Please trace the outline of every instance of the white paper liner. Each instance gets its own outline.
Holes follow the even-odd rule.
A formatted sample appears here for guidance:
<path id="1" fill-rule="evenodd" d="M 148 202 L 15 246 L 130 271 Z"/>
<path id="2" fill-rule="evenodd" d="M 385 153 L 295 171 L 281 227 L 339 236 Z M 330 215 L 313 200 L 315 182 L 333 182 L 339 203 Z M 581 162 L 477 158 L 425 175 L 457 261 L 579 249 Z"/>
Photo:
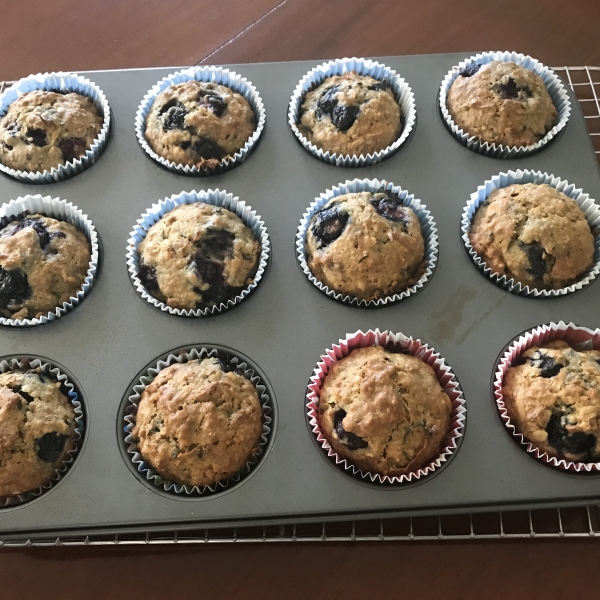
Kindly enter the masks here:
<path id="1" fill-rule="evenodd" d="M 124 419 L 126 423 L 123 429 L 125 441 L 128 445 L 127 450 L 129 457 L 137 470 L 146 480 L 170 493 L 200 496 L 225 490 L 245 477 L 254 467 L 263 453 L 270 437 L 272 418 L 272 402 L 267 389 L 253 368 L 242 358 L 238 357 L 232 352 L 227 353 L 228 362 L 234 367 L 234 371 L 249 380 L 257 390 L 262 410 L 262 430 L 258 445 L 243 469 L 231 478 L 220 481 L 208 486 L 192 486 L 176 484 L 163 478 L 152 467 L 150 463 L 145 461 L 139 450 L 138 444 L 132 433 L 135 425 L 138 406 L 143 392 L 161 370 L 175 363 L 185 363 L 191 360 L 215 357 L 223 358 L 224 352 L 219 356 L 219 350 L 202 347 L 198 347 L 170 355 L 164 360 L 159 361 L 155 366 L 148 369 L 147 373 L 140 378 L 138 384 L 133 387 L 134 393 L 129 397 Z"/>
<path id="2" fill-rule="evenodd" d="M 563 458 L 551 456 L 535 446 L 520 433 L 510 419 L 504 400 L 502 390 L 504 379 L 508 370 L 519 356 L 529 348 L 539 346 L 554 340 L 563 340 L 578 351 L 589 350 L 600 350 L 600 329 L 593 330 L 577 326 L 571 322 L 567 324 L 561 321 L 542 325 L 525 332 L 512 341 L 500 358 L 494 377 L 494 395 L 502 420 L 511 434 L 522 447 L 542 462 L 556 468 L 580 473 L 600 471 L 600 462 L 574 462 Z"/>
<path id="3" fill-rule="evenodd" d="M 317 440 L 337 466 L 348 473 L 374 483 L 383 484 L 400 484 L 414 482 L 433 472 L 449 461 L 456 452 L 464 432 L 466 421 L 466 405 L 462 390 L 455 375 L 439 354 L 418 339 L 407 337 L 401 333 L 393 333 L 377 329 L 364 332 L 360 330 L 348 336 L 323 354 L 314 371 L 308 387 L 307 400 L 307 411 L 310 425 Z M 362 470 L 346 458 L 334 451 L 321 429 L 318 418 L 320 390 L 333 363 L 347 356 L 356 348 L 388 345 L 400 346 L 409 354 L 419 358 L 433 369 L 444 392 L 449 396 L 452 405 L 449 432 L 441 442 L 439 455 L 426 465 L 414 471 L 398 476 L 387 476 Z"/>
<path id="4" fill-rule="evenodd" d="M 7 508 L 23 504 L 38 497 L 58 483 L 75 461 L 82 443 L 85 425 L 84 415 L 81 401 L 76 389 L 66 375 L 62 373 L 56 365 L 38 359 L 22 357 L 22 358 L 3 359 L 0 363 L 0 372 L 4 373 L 8 371 L 31 371 L 39 368 L 42 373 L 56 381 L 59 381 L 65 385 L 68 391 L 68 395 L 75 412 L 74 446 L 60 466 L 48 481 L 40 487 L 22 494 L 11 496 L 0 496 L 0 509 Z"/>
<path id="5" fill-rule="evenodd" d="M 544 147 L 564 129 L 568 121 L 571 111 L 571 105 L 567 91 L 559 77 L 550 69 L 528 55 L 512 52 L 485 52 L 470 57 L 451 69 L 441 83 L 439 95 L 439 105 L 445 124 L 456 139 L 473 151 L 487 156 L 501 158 L 515 158 L 534 153 Z M 494 61 L 513 62 L 532 71 L 541 77 L 557 110 L 558 118 L 556 125 L 540 140 L 536 143 L 528 146 L 509 146 L 481 141 L 477 136 L 471 136 L 456 125 L 447 108 L 447 96 L 452 84 L 462 71 L 477 64 L 483 65 Z"/>
<path id="6" fill-rule="evenodd" d="M 68 222 L 85 234 L 90 244 L 91 250 L 91 256 L 86 275 L 79 291 L 67 301 L 60 306 L 40 317 L 17 320 L 4 317 L 0 317 L 0 324 L 21 327 L 40 325 L 56 320 L 67 313 L 80 304 L 90 291 L 94 283 L 98 269 L 99 253 L 98 236 L 95 227 L 86 214 L 68 201 L 48 196 L 34 195 L 28 195 L 11 201 L 0 208 L 0 219 L 4 217 L 21 215 L 27 211 L 32 214 L 39 214 L 62 221 Z"/>
<path id="7" fill-rule="evenodd" d="M 501 173 L 484 182 L 472 195 L 463 211 L 461 222 L 462 239 L 469 254 L 480 271 L 498 285 L 508 291 L 522 296 L 539 297 L 553 297 L 565 295 L 582 289 L 591 283 L 600 273 L 600 208 L 589 195 L 573 184 L 547 173 L 527 170 L 515 170 Z M 473 219 L 477 211 L 486 201 L 490 195 L 495 189 L 504 188 L 514 184 L 527 184 L 525 183 L 546 184 L 556 189 L 577 202 L 584 214 L 594 236 L 594 253 L 592 266 L 581 275 L 576 282 L 564 288 L 554 290 L 538 289 L 525 286 L 511 278 L 492 271 L 474 249 L 469 239 L 469 235 Z"/>
<path id="8" fill-rule="evenodd" d="M 4 92 L 0 97 L 0 119 L 6 114 L 10 105 L 20 96 L 25 93 L 37 90 L 42 90 L 75 93 L 88 97 L 97 107 L 104 120 L 100 132 L 91 145 L 81 157 L 54 168 L 49 171 L 35 172 L 16 170 L 0 163 L 0 171 L 22 182 L 43 184 L 57 182 L 67 179 L 85 170 L 97 160 L 104 150 L 108 142 L 111 123 L 111 112 L 107 99 L 103 92 L 97 85 L 86 78 L 72 73 L 59 72 L 31 75 L 18 81 Z"/>
<path id="9" fill-rule="evenodd" d="M 252 208 L 228 192 L 217 189 L 186 192 L 182 192 L 160 201 L 152 206 L 138 221 L 130 235 L 126 255 L 129 274 L 135 289 L 142 298 L 154 306 L 173 315 L 192 317 L 201 317 L 218 314 L 227 310 L 241 302 L 255 290 L 263 276 L 270 256 L 270 241 L 265 224 Z M 138 245 L 146 236 L 150 227 L 160 220 L 160 218 L 178 206 L 185 204 L 191 204 L 201 202 L 214 206 L 218 206 L 226 209 L 237 215 L 252 232 L 261 245 L 261 250 L 258 267 L 253 283 L 246 287 L 240 294 L 224 303 L 202 309 L 187 310 L 170 307 L 150 294 L 146 289 L 139 277 L 140 265 L 140 258 L 138 252 Z"/>
<path id="10" fill-rule="evenodd" d="M 169 170 L 182 174 L 200 176 L 213 175 L 225 172 L 246 160 L 255 147 L 264 129 L 266 121 L 266 114 L 263 102 L 258 92 L 251 82 L 234 72 L 220 67 L 205 66 L 186 69 L 165 77 L 152 87 L 144 97 L 141 102 L 136 113 L 135 122 L 135 131 L 138 142 L 145 152 L 153 159 Z M 228 87 L 241 95 L 247 100 L 255 115 L 256 128 L 243 147 L 232 156 L 227 156 L 221 160 L 220 164 L 214 168 L 192 166 L 175 163 L 157 154 L 151 147 L 145 138 L 146 119 L 157 96 L 169 86 L 195 79 L 201 82 L 210 82 Z"/>
<path id="11" fill-rule="evenodd" d="M 360 167 L 380 162 L 397 151 L 408 138 L 416 123 L 416 106 L 413 92 L 405 80 L 393 70 L 382 64 L 372 60 L 354 57 L 334 60 L 319 65 L 307 73 L 297 85 L 290 100 L 288 111 L 288 123 L 293 133 L 305 149 L 314 156 L 323 161 L 337 166 L 350 167 Z M 341 75 L 355 70 L 359 75 L 369 76 L 383 83 L 389 84 L 395 98 L 401 109 L 402 130 L 399 138 L 386 148 L 382 150 L 364 155 L 343 155 L 324 151 L 307 139 L 300 131 L 297 124 L 300 119 L 300 111 L 305 95 L 323 83 L 327 78 L 337 75 Z"/>
<path id="12" fill-rule="evenodd" d="M 429 210 L 412 194 L 393 184 L 383 180 L 353 179 L 326 191 L 313 201 L 301 219 L 296 236 L 296 251 L 298 261 L 303 272 L 312 284 L 328 296 L 340 302 L 354 306 L 371 308 L 389 305 L 404 299 L 418 292 L 428 283 L 434 272 L 437 265 L 438 255 L 438 245 L 437 228 Z M 425 272 L 415 284 L 396 294 L 369 301 L 360 299 L 331 289 L 312 274 L 307 261 L 307 253 L 305 248 L 307 232 L 312 216 L 334 197 L 350 193 L 367 192 L 376 193 L 382 190 L 396 194 L 402 201 L 404 206 L 410 207 L 418 217 L 425 245 L 424 254 L 424 260 L 426 264 Z"/>

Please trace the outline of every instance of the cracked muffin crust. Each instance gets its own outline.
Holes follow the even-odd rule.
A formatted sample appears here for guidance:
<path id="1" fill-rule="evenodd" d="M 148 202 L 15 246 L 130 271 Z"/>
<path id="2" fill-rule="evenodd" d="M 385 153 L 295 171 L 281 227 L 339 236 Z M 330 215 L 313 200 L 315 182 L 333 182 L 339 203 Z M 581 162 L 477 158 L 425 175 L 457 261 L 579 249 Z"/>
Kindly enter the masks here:
<path id="1" fill-rule="evenodd" d="M 306 237 L 307 263 L 314 276 L 333 290 L 368 301 L 394 294 L 414 284 L 424 272 L 424 242 L 418 217 L 411 208 L 403 206 L 401 199 L 391 192 L 383 191 L 377 193 L 359 192 L 335 197 L 326 204 L 311 218 Z"/>
<path id="2" fill-rule="evenodd" d="M 570 285 L 593 264 L 594 238 L 584 214 L 575 201 L 547 184 L 513 184 L 493 191 L 474 216 L 469 238 L 474 249 L 484 260 L 491 270 L 528 286 L 539 289 L 560 289 Z"/>
<path id="3" fill-rule="evenodd" d="M 85 279 L 91 258 L 91 247 L 86 235 L 71 224 L 38 214 L 23 214 L 16 217 L 10 217 L 0 220 L 0 292 L 0 315 L 15 320 L 39 317 L 61 306 L 79 291 Z"/>
<path id="4" fill-rule="evenodd" d="M 256 388 L 243 376 L 231 371 L 216 358 L 207 358 L 172 365 L 162 370 L 142 393 L 132 434 L 139 442 L 140 453 L 165 480 L 182 485 L 195 486 L 207 486 L 229 478 L 242 470 L 258 446 L 262 427 L 262 410 Z"/>
<path id="5" fill-rule="evenodd" d="M 34 490 L 49 481 L 68 454 L 75 446 L 75 413 L 73 407 L 66 394 L 62 391 L 60 382 L 52 381 L 38 371 L 29 372 L 7 372 L 0 374 L 0 497 L 20 494 Z"/>
<path id="6" fill-rule="evenodd" d="M 436 457 L 440 450 L 440 446 L 450 427 L 451 401 L 442 388 L 432 368 L 415 356 L 387 351 L 381 346 L 356 349 L 332 365 L 321 390 L 319 400 L 319 425 L 335 451 L 365 471 L 390 476 L 397 476 L 416 470 Z"/>
<path id="7" fill-rule="evenodd" d="M 402 129 L 401 111 L 389 86 L 370 77 L 359 75 L 355 70 L 339 76 L 329 77 L 315 89 L 306 94 L 301 108 L 299 128 L 308 140 L 326 152 L 347 155 L 365 155 L 385 149 L 397 139 Z"/>
<path id="8" fill-rule="evenodd" d="M 145 135 L 152 149 L 160 156 L 174 163 L 212 169 L 218 166 L 225 157 L 232 156 L 242 148 L 255 130 L 256 125 L 254 112 L 244 97 L 225 86 L 214 83 L 191 80 L 170 86 L 157 96 L 147 116 Z"/>
<path id="9" fill-rule="evenodd" d="M 226 209 L 201 202 L 179 206 L 167 213 L 149 229 L 145 238 L 139 243 L 140 269 L 139 278 L 150 294 L 170 307 L 190 310 L 218 305 L 234 298 L 246 287 L 251 284 L 258 267 L 261 247 L 251 231 L 236 214 Z"/>
<path id="10" fill-rule="evenodd" d="M 0 121 L 0 162 L 12 169 L 24 171 L 39 172 L 47 171 L 72 161 L 84 155 L 101 131 L 103 119 L 94 103 L 87 97 L 74 93 L 65 94 L 41 90 L 36 90 L 22 95 L 9 106 L 7 113 Z"/>
<path id="11" fill-rule="evenodd" d="M 448 91 L 447 104 L 449 112 L 457 126 L 471 136 L 475 136 L 485 142 L 513 146 L 528 146 L 536 143 L 544 137 L 557 122 L 558 114 L 542 79 L 532 71 L 511 62 L 494 61 L 484 65 L 474 65 L 459 74 Z"/>
<path id="12" fill-rule="evenodd" d="M 521 355 L 514 365 L 507 370 L 502 390 L 508 414 L 519 432 L 536 447 L 549 455 L 577 462 L 600 462 L 600 350 L 577 351 L 560 339 L 537 347 L 530 348 Z"/>

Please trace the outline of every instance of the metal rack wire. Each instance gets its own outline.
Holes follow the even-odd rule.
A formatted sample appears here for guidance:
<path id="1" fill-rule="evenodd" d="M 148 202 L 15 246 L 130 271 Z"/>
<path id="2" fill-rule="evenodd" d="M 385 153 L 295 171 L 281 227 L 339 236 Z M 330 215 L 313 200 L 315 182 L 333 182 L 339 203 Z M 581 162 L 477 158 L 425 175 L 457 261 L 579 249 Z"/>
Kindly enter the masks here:
<path id="1" fill-rule="evenodd" d="M 47 546 L 84 546 L 149 545 L 166 544 L 175 545 L 221 543 L 314 542 L 365 542 L 471 540 L 590 538 L 600 539 L 600 504 L 574 508 L 532 510 L 456 515 L 441 515 L 430 517 L 413 517 L 339 522 L 214 529 L 194 529 L 183 532 L 166 531 L 141 534 L 108 535 L 104 534 L 76 535 L 57 538 L 46 536 L 7 541 L 0 538 L 0 547 Z M 600 164 L 600 67 L 577 66 L 573 67 L 554 67 L 554 71 L 564 78 L 575 93 L 581 105 L 596 154 Z M 12 82 L 0 82 L 1 94 Z"/>

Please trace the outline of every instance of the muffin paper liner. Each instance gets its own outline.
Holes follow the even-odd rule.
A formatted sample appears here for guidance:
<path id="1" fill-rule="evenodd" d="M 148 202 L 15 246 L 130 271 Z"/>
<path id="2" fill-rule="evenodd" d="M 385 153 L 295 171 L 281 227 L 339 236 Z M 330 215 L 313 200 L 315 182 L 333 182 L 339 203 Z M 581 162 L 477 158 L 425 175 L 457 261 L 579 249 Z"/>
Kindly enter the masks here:
<path id="1" fill-rule="evenodd" d="M 296 236 L 296 251 L 299 264 L 306 277 L 320 290 L 328 296 L 340 302 L 354 306 L 371 308 L 389 305 L 404 299 L 418 292 L 428 283 L 436 268 L 438 257 L 438 245 L 437 228 L 429 210 L 417 199 L 406 191 L 384 180 L 353 179 L 326 191 L 313 201 L 301 219 Z M 333 198 L 350 193 L 367 192 L 375 193 L 381 190 L 387 191 L 398 195 L 404 206 L 410 207 L 415 213 L 419 220 L 424 241 L 424 260 L 426 264 L 425 272 L 415 284 L 396 294 L 369 301 L 360 299 L 331 289 L 315 277 L 308 266 L 307 253 L 305 247 L 307 234 L 310 221 L 314 214 Z"/>
<path id="2" fill-rule="evenodd" d="M 132 283 L 140 296 L 154 306 L 173 315 L 192 317 L 201 317 L 218 314 L 231 308 L 242 301 L 256 289 L 265 272 L 270 256 L 270 241 L 266 227 L 260 216 L 242 201 L 228 192 L 217 190 L 182 192 L 160 201 L 152 206 L 138 221 L 130 235 L 126 254 L 128 269 Z M 237 215 L 252 232 L 261 245 L 261 251 L 257 270 L 252 283 L 233 299 L 209 308 L 188 310 L 170 307 L 150 294 L 146 289 L 139 277 L 140 265 L 140 258 L 138 252 L 138 245 L 146 236 L 150 227 L 159 221 L 164 215 L 180 205 L 197 203 L 202 202 L 209 205 L 221 207 L 228 210 Z"/>
<path id="3" fill-rule="evenodd" d="M 208 486 L 192 486 L 176 484 L 165 479 L 154 470 L 149 462 L 146 462 L 139 450 L 138 444 L 132 433 L 136 422 L 136 415 L 143 391 L 148 386 L 161 370 L 175 363 L 185 363 L 191 360 L 215 357 L 219 357 L 219 350 L 203 347 L 199 347 L 174 354 L 170 354 L 167 359 L 159 361 L 156 365 L 148 369 L 146 374 L 141 377 L 138 384 L 133 387 L 134 393 L 129 398 L 125 412 L 124 439 L 127 444 L 127 453 L 138 472 L 148 481 L 167 492 L 178 495 L 199 496 L 221 491 L 238 482 L 254 468 L 263 454 L 271 433 L 272 413 L 271 399 L 266 387 L 250 365 L 232 353 L 228 355 L 229 363 L 234 367 L 234 371 L 249 380 L 257 390 L 262 410 L 262 431 L 257 447 L 243 469 L 231 478 L 220 481 Z"/>
<path id="4" fill-rule="evenodd" d="M 495 400 L 502 420 L 511 434 L 519 444 L 523 448 L 543 463 L 559 469 L 580 473 L 600 471 L 600 462 L 574 462 L 564 458 L 551 456 L 528 441 L 518 430 L 515 424 L 511 421 L 505 404 L 502 390 L 505 377 L 508 370 L 519 356 L 529 348 L 539 346 L 554 340 L 563 340 L 578 351 L 591 350 L 600 350 L 600 329 L 593 330 L 570 323 L 566 324 L 562 321 L 542 325 L 525 332 L 513 340 L 502 354 L 500 358 L 495 372 L 493 384 Z"/>
<path id="5" fill-rule="evenodd" d="M 85 419 L 81 401 L 75 387 L 68 378 L 56 365 L 37 359 L 23 357 L 4 359 L 0 361 L 0 373 L 11 371 L 31 371 L 39 368 L 42 373 L 64 384 L 68 391 L 68 395 L 75 412 L 74 446 L 60 466 L 46 483 L 38 488 L 18 495 L 10 496 L 0 496 L 0 509 L 21 505 L 38 497 L 58 483 L 75 461 L 83 440 L 85 425 Z"/>
<path id="6" fill-rule="evenodd" d="M 40 325 L 53 321 L 69 312 L 83 301 L 90 291 L 94 283 L 98 271 L 99 253 L 99 245 L 97 232 L 92 222 L 83 211 L 65 200 L 38 195 L 28 195 L 11 201 L 0 208 L 0 218 L 20 215 L 24 213 L 39 214 L 62 221 L 68 222 L 85 234 L 90 244 L 91 256 L 86 275 L 82 284 L 76 296 L 72 296 L 69 301 L 40 317 L 17 320 L 4 317 L 0 317 L 0 324 L 21 327 Z"/>
<path id="7" fill-rule="evenodd" d="M 76 93 L 88 97 L 97 107 L 104 120 L 99 134 L 94 140 L 92 144 L 81 157 L 54 168 L 49 171 L 35 172 L 16 170 L 0 163 L 0 171 L 22 182 L 43 184 L 57 182 L 67 179 L 85 170 L 97 160 L 104 150 L 108 142 L 111 123 L 111 112 L 107 99 L 103 92 L 97 85 L 86 78 L 75 74 L 62 72 L 31 75 L 18 81 L 0 96 L 0 119 L 6 114 L 10 105 L 20 96 L 25 93 L 37 90 L 55 91 L 65 93 Z"/>
<path id="8" fill-rule="evenodd" d="M 439 95 L 439 105 L 445 124 L 455 138 L 470 149 L 480 154 L 498 158 L 515 158 L 534 153 L 544 147 L 564 129 L 571 113 L 571 104 L 566 89 L 558 76 L 550 69 L 528 55 L 512 52 L 485 52 L 470 57 L 451 69 L 441 83 Z M 541 77 L 556 108 L 558 115 L 557 123 L 543 138 L 534 144 L 526 146 L 507 146 L 500 144 L 485 142 L 475 136 L 471 136 L 458 126 L 451 116 L 447 107 L 447 97 L 452 84 L 462 71 L 477 64 L 484 65 L 494 61 L 507 62 L 513 62 L 532 71 Z"/>
<path id="9" fill-rule="evenodd" d="M 142 100 L 136 113 L 135 122 L 135 131 L 138 142 L 145 152 L 153 159 L 171 171 L 181 174 L 200 176 L 219 174 L 229 170 L 246 160 L 255 147 L 264 129 L 266 121 L 266 114 L 263 102 L 258 92 L 251 82 L 234 72 L 224 68 L 208 66 L 209 67 L 194 67 L 177 72 L 162 79 L 149 90 Z M 209 82 L 226 86 L 243 96 L 247 100 L 255 115 L 256 128 L 243 147 L 232 156 L 225 157 L 216 168 L 211 168 L 192 166 L 175 163 L 157 154 L 146 140 L 145 133 L 147 116 L 150 111 L 157 96 L 170 86 L 194 79 L 201 82 Z"/>
<path id="10" fill-rule="evenodd" d="M 508 291 L 523 296 L 548 298 L 565 295 L 582 289 L 590 284 L 600 274 L 600 208 L 589 195 L 573 184 L 549 174 L 538 171 L 522 170 L 502 172 L 486 181 L 472 195 L 463 211 L 461 223 L 462 239 L 469 254 L 480 271 L 498 285 Z M 553 290 L 531 288 L 523 285 L 512 278 L 496 273 L 489 268 L 482 257 L 475 251 L 469 239 L 472 221 L 478 209 L 485 203 L 492 192 L 496 189 L 507 187 L 513 184 L 527 184 L 525 183 L 546 184 L 556 189 L 577 202 L 585 216 L 594 237 L 594 253 L 592 266 L 579 277 L 578 281 L 564 288 Z"/>
<path id="11" fill-rule="evenodd" d="M 448 462 L 456 452 L 464 432 L 466 421 L 466 403 L 458 381 L 450 368 L 439 354 L 418 339 L 407 337 L 401 333 L 377 330 L 359 331 L 349 335 L 323 354 L 314 371 L 309 384 L 307 395 L 307 412 L 310 426 L 317 440 L 332 461 L 341 469 L 355 476 L 374 483 L 383 484 L 400 484 L 418 481 Z M 452 406 L 449 431 L 442 441 L 438 456 L 419 469 L 399 476 L 387 476 L 364 471 L 334 451 L 321 429 L 318 419 L 319 397 L 327 375 L 333 363 L 349 355 L 354 349 L 375 346 L 389 346 L 401 347 L 404 352 L 417 357 L 432 367 L 444 392 L 449 396 Z"/>
<path id="12" fill-rule="evenodd" d="M 416 123 L 416 106 L 413 92 L 405 80 L 393 70 L 382 64 L 372 60 L 354 57 L 334 60 L 317 66 L 307 73 L 298 84 L 294 91 L 289 104 L 288 113 L 288 123 L 292 131 L 298 140 L 309 153 L 324 162 L 343 167 L 362 167 L 380 162 L 397 151 L 408 138 Z M 359 75 L 369 76 L 383 83 L 389 84 L 396 100 L 401 109 L 402 130 L 399 138 L 385 149 L 365 155 L 343 155 L 324 151 L 310 141 L 302 134 L 297 125 L 300 119 L 300 113 L 305 95 L 323 83 L 325 79 L 337 75 L 341 75 L 355 70 Z"/>

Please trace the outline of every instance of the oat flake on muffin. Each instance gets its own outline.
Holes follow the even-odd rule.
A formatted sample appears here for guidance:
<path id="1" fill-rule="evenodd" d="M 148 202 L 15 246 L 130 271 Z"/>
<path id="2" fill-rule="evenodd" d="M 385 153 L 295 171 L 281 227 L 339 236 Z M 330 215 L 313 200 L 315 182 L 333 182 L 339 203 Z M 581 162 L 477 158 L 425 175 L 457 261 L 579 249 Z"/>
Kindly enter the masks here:
<path id="1" fill-rule="evenodd" d="M 385 149 L 397 139 L 402 129 L 401 110 L 389 86 L 371 77 L 360 75 L 355 71 L 330 77 L 315 89 L 306 94 L 301 108 L 299 128 L 308 140 L 324 151 L 344 155 L 366 155 Z"/>
<path id="2" fill-rule="evenodd" d="M 451 400 L 441 387 L 433 369 L 418 357 L 402 353 L 390 352 L 379 346 L 354 349 L 348 356 L 333 363 L 325 379 L 319 398 L 319 422 L 321 429 L 334 450 L 364 471 L 389 476 L 398 476 L 418 469 L 432 460 L 439 454 L 441 444 L 450 429 Z"/>
<path id="3" fill-rule="evenodd" d="M 364 192 L 347 194 L 335 197 L 318 210 L 310 221 L 306 238 L 307 263 L 314 276 L 331 289 L 364 300 L 371 300 L 394 294 L 416 283 L 424 271 L 424 244 L 419 219 L 411 208 L 404 206 L 400 198 L 393 193 L 382 190 L 375 193 Z"/>
<path id="4" fill-rule="evenodd" d="M 23 94 L 9 106 L 7 113 L 0 120 L 0 162 L 12 169 L 33 172 L 49 171 L 81 157 L 91 146 L 102 129 L 103 119 L 94 103 L 87 97 L 74 93 L 65 94 L 42 90 L 37 90 Z"/>
<path id="5" fill-rule="evenodd" d="M 61 306 L 77 293 L 81 288 L 86 276 L 91 256 L 90 244 L 85 234 L 69 223 L 38 214 L 24 214 L 16 217 L 6 217 L 0 220 L 0 290 L 0 314 L 7 318 L 17 320 L 39 317 Z"/>
<path id="6" fill-rule="evenodd" d="M 75 413 L 71 402 L 61 390 L 61 384 L 51 380 L 38 371 L 26 372 L 8 371 L 0 375 L 0 497 L 21 494 L 35 490 L 49 481 L 75 445 Z"/>
<path id="7" fill-rule="evenodd" d="M 225 157 L 232 156 L 244 146 L 256 128 L 255 114 L 246 99 L 240 94 L 225 86 L 214 83 L 191 80 L 170 86 L 157 96 L 147 116 L 145 136 L 153 150 L 160 156 L 174 163 L 202 168 L 216 168 Z"/>
<path id="8" fill-rule="evenodd" d="M 494 61 L 483 65 L 475 64 L 460 73 L 454 81 L 448 93 L 447 104 L 450 115 L 458 127 L 470 136 L 474 136 L 485 142 L 510 146 L 526 146 L 535 144 L 545 136 L 557 122 L 558 114 L 556 109 L 542 79 L 532 71 L 512 62 Z"/>
<path id="9" fill-rule="evenodd" d="M 528 183 L 512 185 L 494 190 L 475 215 L 470 229 L 469 238 L 474 249 L 494 272 L 536 289 L 561 289 L 571 284 L 593 264 L 594 238 L 589 225 L 577 202 L 549 185 Z"/>
<path id="10" fill-rule="evenodd" d="M 600 462 L 600 350 L 577 351 L 560 339 L 537 347 L 528 348 L 507 371 L 502 389 L 505 405 L 510 418 L 520 433 L 537 448 L 551 456 L 578 462 Z"/>
<path id="11" fill-rule="evenodd" d="M 150 294 L 170 307 L 189 310 L 214 306 L 234 298 L 246 287 L 251 284 L 258 267 L 261 246 L 251 231 L 238 216 L 226 209 L 201 202 L 179 206 L 167 213 L 149 229 L 147 234 L 137 247 L 140 258 L 140 279 Z"/>
<path id="12" fill-rule="evenodd" d="M 236 475 L 244 468 L 258 447 L 262 426 L 262 410 L 256 388 L 244 377 L 223 366 L 217 357 L 172 364 L 160 372 L 142 393 L 132 434 L 138 441 L 141 454 L 164 479 L 180 485 L 208 486 Z"/>

